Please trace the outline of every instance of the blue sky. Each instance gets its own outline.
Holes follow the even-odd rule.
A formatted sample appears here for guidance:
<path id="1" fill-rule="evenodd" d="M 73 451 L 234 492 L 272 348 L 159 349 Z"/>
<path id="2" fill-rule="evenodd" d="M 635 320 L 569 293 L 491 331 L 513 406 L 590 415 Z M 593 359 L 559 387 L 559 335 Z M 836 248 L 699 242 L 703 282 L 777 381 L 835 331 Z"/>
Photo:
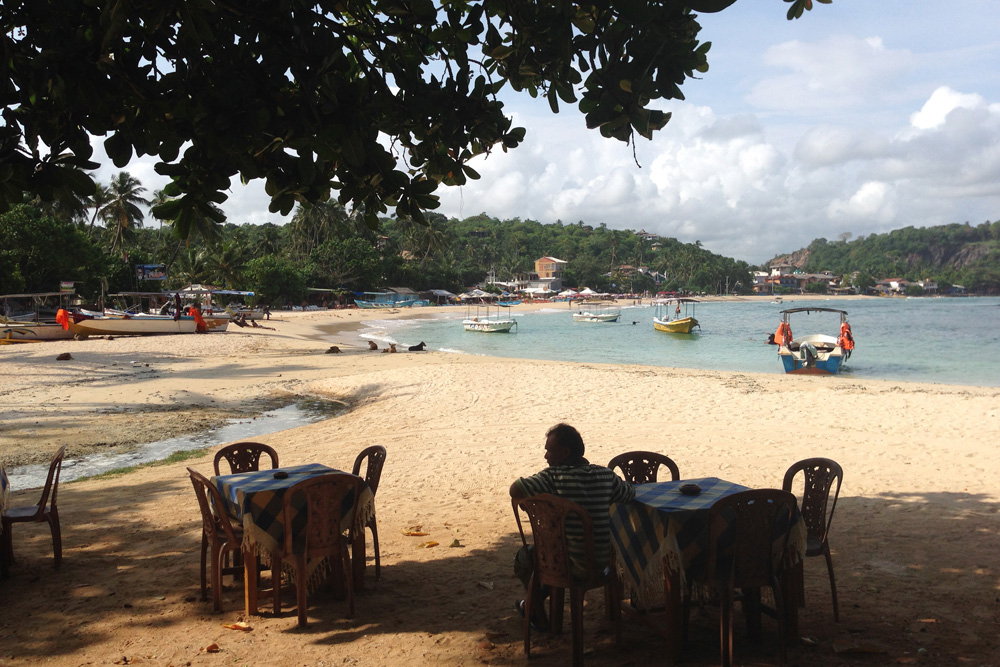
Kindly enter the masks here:
<path id="1" fill-rule="evenodd" d="M 806 245 L 815 238 L 868 235 L 912 225 L 918 227 L 1000 219 L 1000 7 L 995 0 L 966 0 L 960 4 L 926 0 L 835 0 L 790 23 L 784 18 L 787 5 L 779 0 L 740 0 L 719 14 L 701 16 L 701 41 L 712 41 L 708 73 L 682 87 L 687 100 L 659 105 L 674 114 L 671 122 L 651 140 L 638 139 L 636 166 L 630 147 L 586 129 L 582 115 L 570 107 L 553 116 L 545 102 L 506 96 L 507 109 L 528 132 L 522 147 L 508 153 L 497 152 L 473 165 L 484 177 L 461 188 L 441 188 L 442 214 L 460 218 L 484 212 L 499 218 L 518 218 L 645 230 L 685 242 L 701 241 L 708 250 L 756 264 Z M 232 222 L 285 222 L 269 212 L 262 187 L 235 188 L 223 207 Z M 151 188 L 162 187 L 149 162 L 130 165 L 129 170 Z M 106 167 L 98 176 L 106 181 L 115 170 Z"/>

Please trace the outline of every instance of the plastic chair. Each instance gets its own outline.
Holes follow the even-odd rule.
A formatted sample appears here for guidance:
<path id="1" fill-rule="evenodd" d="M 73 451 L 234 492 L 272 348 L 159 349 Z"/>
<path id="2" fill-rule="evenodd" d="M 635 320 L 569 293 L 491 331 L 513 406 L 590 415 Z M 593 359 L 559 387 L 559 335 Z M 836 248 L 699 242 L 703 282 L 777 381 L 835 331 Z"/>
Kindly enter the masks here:
<path id="1" fill-rule="evenodd" d="M 617 455 L 608 463 L 607 467 L 613 470 L 617 467 L 621 469 L 625 480 L 633 485 L 654 482 L 658 481 L 658 471 L 660 466 L 665 466 L 670 470 L 672 482 L 680 479 L 679 469 L 675 462 L 667 456 L 658 453 L 645 451 L 634 451 Z"/>
<path id="2" fill-rule="evenodd" d="M 9 507 L 2 513 L 3 566 L 3 573 L 6 574 L 8 565 L 13 562 L 13 550 L 12 525 L 16 523 L 45 522 L 49 524 L 53 544 L 54 566 L 59 569 L 62 559 L 61 531 L 57 507 L 57 492 L 66 445 L 63 445 L 52 458 L 44 487 L 38 505 Z"/>
<path id="3" fill-rule="evenodd" d="M 6 499 L 9 487 L 9 481 L 4 466 L 0 463 L 0 515 L 1 517 L 6 507 Z M 0 536 L 0 578 L 6 578 L 9 576 L 7 559 L 7 555 L 3 539 Z M 0 525 L 0 531 L 2 531 L 2 525 Z"/>
<path id="4" fill-rule="evenodd" d="M 843 478 L 843 471 L 841 466 L 833 460 L 817 457 L 800 461 L 791 466 L 785 474 L 782 487 L 784 491 L 792 492 L 795 476 L 801 471 L 804 476 L 804 490 L 800 510 L 807 529 L 807 538 L 806 557 L 813 557 L 821 555 L 825 556 L 830 583 L 835 622 L 839 622 L 839 609 L 832 558 L 828 541 L 828 535 Z M 798 586 L 799 604 L 803 607 L 805 602 L 802 572 L 800 567 Z M 832 503 L 829 502 L 831 489 L 836 482 Z"/>
<path id="5" fill-rule="evenodd" d="M 240 553 L 243 539 L 243 530 L 224 515 L 218 515 L 212 510 L 213 505 L 220 513 L 225 506 L 223 499 L 217 488 L 206 477 L 189 467 L 188 472 L 197 497 L 202 517 L 202 538 L 200 572 L 201 600 L 207 600 L 206 577 L 206 568 L 207 552 L 211 553 L 211 586 L 214 612 L 223 612 L 221 592 L 223 575 L 239 576 L 243 568 L 236 566 L 230 567 L 226 566 L 226 555 L 230 552 Z"/>
<path id="6" fill-rule="evenodd" d="M 621 596 L 617 574 L 610 567 L 599 570 L 595 561 L 593 528 L 591 518 L 581 506 L 569 500 L 550 494 L 540 494 L 526 498 L 511 500 L 522 541 L 527 546 L 518 509 L 522 509 L 529 516 L 534 542 L 534 566 L 524 607 L 524 653 L 530 657 L 530 638 L 533 598 L 542 585 L 551 586 L 550 613 L 550 626 L 555 633 L 561 632 L 564 592 L 569 588 L 572 629 L 573 667 L 582 666 L 583 648 L 583 602 L 586 591 L 600 587 L 604 588 L 606 615 L 614 623 L 616 644 L 621 646 Z M 572 514 L 578 516 L 582 527 L 584 540 L 586 577 L 582 579 L 573 576 L 565 528 L 566 518 Z"/>
<path id="7" fill-rule="evenodd" d="M 362 450 L 357 457 L 352 468 L 352 474 L 360 476 L 361 465 L 367 457 L 367 464 L 364 479 L 374 496 L 377 490 L 386 456 L 386 448 L 377 444 Z M 380 579 L 380 557 L 377 524 L 374 512 L 366 524 L 372 533 L 376 576 L 376 580 Z"/>
<path id="8" fill-rule="evenodd" d="M 355 526 L 359 499 L 364 486 L 363 481 L 357 476 L 344 473 L 332 473 L 308 478 L 289 488 L 283 496 L 283 520 L 286 528 L 283 552 L 276 562 L 289 561 L 294 568 L 297 605 L 298 626 L 307 625 L 308 560 L 327 557 L 336 573 L 338 563 L 341 568 L 341 575 L 346 583 L 350 618 L 354 616 L 355 604 L 349 549 L 341 530 L 342 518 L 349 517 L 351 528 Z M 303 530 L 295 534 L 289 528 L 298 512 L 293 503 L 298 495 L 305 495 L 306 524 Z M 345 515 L 343 504 L 349 493 L 352 499 L 352 506 Z"/>
<path id="9" fill-rule="evenodd" d="M 220 470 L 220 461 L 224 458 L 229 462 L 231 474 L 255 471 L 259 470 L 259 464 L 262 454 L 267 453 L 270 457 L 272 469 L 279 467 L 277 452 L 270 446 L 255 442 L 242 442 L 225 446 L 216 453 L 213 464 L 216 476 L 222 474 Z"/>
<path id="10" fill-rule="evenodd" d="M 733 643 L 732 618 L 736 588 L 743 593 L 743 607 L 749 627 L 757 623 L 751 608 L 759 606 L 759 589 L 766 586 L 772 589 L 779 628 L 780 664 L 784 664 L 786 656 L 785 633 L 785 613 L 780 583 L 796 500 L 791 493 L 775 489 L 757 489 L 724 496 L 713 504 L 709 512 L 709 543 L 705 569 L 699 581 L 721 595 L 720 630 L 721 662 L 724 667 L 732 666 Z M 685 625 L 690 608 L 686 604 Z M 735 528 L 735 537 L 727 538 Z"/>

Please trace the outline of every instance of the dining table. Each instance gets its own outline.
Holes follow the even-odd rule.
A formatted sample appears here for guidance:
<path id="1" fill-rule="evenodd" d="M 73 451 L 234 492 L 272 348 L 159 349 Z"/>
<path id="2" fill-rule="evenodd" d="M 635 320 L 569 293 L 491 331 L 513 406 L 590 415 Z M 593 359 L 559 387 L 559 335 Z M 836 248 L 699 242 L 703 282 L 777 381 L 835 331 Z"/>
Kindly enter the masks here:
<path id="1" fill-rule="evenodd" d="M 298 504 L 293 497 L 291 526 L 286 526 L 283 508 L 285 493 L 296 484 L 308 478 L 326 474 L 344 472 L 322 464 L 312 463 L 257 471 L 215 476 L 210 479 L 221 494 L 225 508 L 215 508 L 240 523 L 244 530 L 242 549 L 244 566 L 245 604 L 247 614 L 257 614 L 257 557 L 269 562 L 278 562 L 284 549 L 286 530 L 292 530 L 293 543 L 297 544 L 296 536 L 304 530 L 307 521 L 304 496 Z M 363 484 L 359 498 L 345 498 L 342 531 L 349 531 L 352 536 L 352 575 L 355 589 L 363 589 L 366 559 L 364 525 L 374 514 L 374 496 L 367 484 Z M 328 564 L 333 572 L 333 581 L 338 587 L 342 579 L 339 564 L 332 561 Z M 308 569 L 312 573 L 325 566 L 322 561 L 310 561 Z M 276 585 L 280 585 L 281 573 L 272 573 Z M 357 514 L 352 510 L 357 503 Z"/>
<path id="2" fill-rule="evenodd" d="M 662 604 L 666 615 L 667 657 L 672 664 L 679 658 L 682 641 L 683 601 L 688 592 L 687 581 L 700 579 L 705 573 L 710 545 L 709 510 L 719 498 L 750 489 L 749 487 L 714 477 L 635 485 L 635 500 L 610 505 L 612 546 L 626 591 L 636 609 L 650 610 Z M 783 581 L 782 595 L 786 614 L 786 633 L 791 637 L 797 633 L 797 596 L 793 568 L 800 567 L 805 551 L 806 533 L 797 506 L 789 530 L 785 561 L 788 565 Z M 720 539 L 735 541 L 736 530 L 724 530 Z M 683 493 L 681 489 L 690 485 L 697 485 L 697 493 Z"/>

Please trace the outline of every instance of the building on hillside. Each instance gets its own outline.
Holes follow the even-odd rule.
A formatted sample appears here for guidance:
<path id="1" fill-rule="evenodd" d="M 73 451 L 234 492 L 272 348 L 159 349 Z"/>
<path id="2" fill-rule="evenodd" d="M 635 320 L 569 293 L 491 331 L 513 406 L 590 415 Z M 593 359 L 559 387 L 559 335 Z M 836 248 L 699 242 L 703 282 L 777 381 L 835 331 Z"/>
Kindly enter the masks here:
<path id="1" fill-rule="evenodd" d="M 658 235 L 646 232 L 644 229 L 637 232 L 636 235 L 645 241 L 656 241 L 659 237 Z"/>
<path id="2" fill-rule="evenodd" d="M 535 271 L 539 279 L 561 279 L 563 275 L 565 268 L 568 263 L 567 261 L 548 256 L 535 260 Z"/>

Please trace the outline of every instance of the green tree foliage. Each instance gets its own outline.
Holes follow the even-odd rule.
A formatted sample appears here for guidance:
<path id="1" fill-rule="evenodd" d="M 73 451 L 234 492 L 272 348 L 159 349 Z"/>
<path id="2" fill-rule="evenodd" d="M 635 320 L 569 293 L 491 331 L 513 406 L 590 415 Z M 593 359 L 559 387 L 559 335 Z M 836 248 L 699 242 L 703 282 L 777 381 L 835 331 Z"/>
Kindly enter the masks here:
<path id="1" fill-rule="evenodd" d="M 297 303 L 305 297 L 307 285 L 303 273 L 291 261 L 272 255 L 254 258 L 248 262 L 246 266 L 247 281 L 256 288 L 261 299 L 266 303 Z"/>
<path id="2" fill-rule="evenodd" d="M 60 281 L 78 281 L 80 290 L 86 293 L 97 288 L 104 268 L 102 254 L 90 240 L 85 231 L 73 223 L 46 215 L 34 206 L 21 204 L 0 216 L 0 294 L 59 291 Z"/>
<path id="3" fill-rule="evenodd" d="M 309 287 L 333 288 L 348 287 L 362 290 L 367 285 L 379 283 L 380 260 L 377 250 L 368 242 L 363 239 L 354 237 L 341 240 L 331 239 L 324 242 L 310 253 L 309 258 L 313 268 Z"/>
<path id="4" fill-rule="evenodd" d="M 504 87 L 547 99 L 554 112 L 563 104 L 577 104 L 589 127 L 622 141 L 649 136 L 667 123 L 670 115 L 654 108 L 660 100 L 683 99 L 680 87 L 687 78 L 707 70 L 708 43 L 699 43 L 695 11 L 720 11 L 736 0 L 600 0 L 596 2 L 499 0 L 374 0 L 351 2 L 336 0 L 246 0 L 237 4 L 204 0 L 60 0 L 58 7 L 36 0 L 5 0 L 0 17 L 6 75 L 2 84 L 4 125 L 0 127 L 0 211 L 30 192 L 47 201 L 67 196 L 90 197 L 96 185 L 82 170 L 93 169 L 91 136 L 106 137 L 104 148 L 115 165 L 123 169 L 134 156 L 157 156 L 156 171 L 172 179 L 154 217 L 173 221 L 182 238 L 202 218 L 222 223 L 221 205 L 233 178 L 264 180 L 271 210 L 289 214 L 297 202 L 324 202 L 335 189 L 340 204 L 352 203 L 373 227 L 391 205 L 398 216 L 417 219 L 439 204 L 434 192 L 439 184 L 460 185 L 477 175 L 468 163 L 476 155 L 517 147 L 525 131 L 514 127 L 495 94 Z M 790 20 L 812 6 L 812 0 L 788 0 Z"/>
<path id="5" fill-rule="evenodd" d="M 931 279 L 938 283 L 959 284 L 976 293 L 994 293 L 1000 290 L 1000 223 L 985 222 L 979 225 L 952 224 L 923 228 L 907 227 L 886 233 L 859 237 L 851 241 L 829 242 L 825 239 L 814 240 L 804 251 L 807 259 L 800 268 L 807 272 L 831 271 L 836 274 L 849 276 L 857 270 L 860 274 L 853 284 L 863 290 L 873 285 L 877 279 L 901 278 L 911 281 Z"/>

